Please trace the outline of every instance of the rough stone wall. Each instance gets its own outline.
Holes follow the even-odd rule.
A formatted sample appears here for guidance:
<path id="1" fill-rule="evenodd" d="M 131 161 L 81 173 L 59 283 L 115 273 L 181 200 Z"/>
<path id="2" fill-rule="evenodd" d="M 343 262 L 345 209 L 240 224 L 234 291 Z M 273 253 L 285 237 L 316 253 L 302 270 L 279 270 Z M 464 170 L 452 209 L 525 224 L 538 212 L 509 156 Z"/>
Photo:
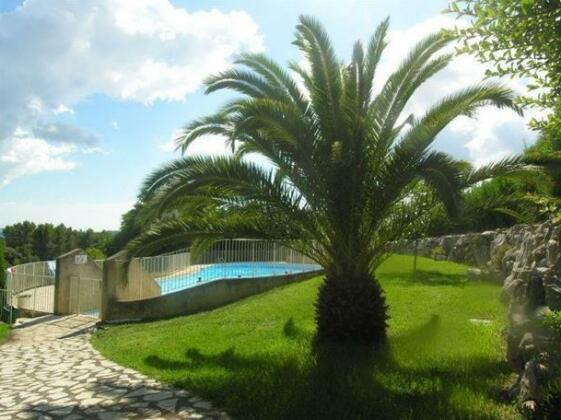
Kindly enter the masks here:
<path id="1" fill-rule="evenodd" d="M 493 279 L 503 283 L 502 298 L 508 309 L 508 329 L 506 333 L 507 349 L 507 358 L 513 370 L 519 374 L 518 381 L 512 389 L 512 395 L 517 396 L 526 409 L 533 410 L 543 396 L 541 387 L 548 375 L 548 363 L 551 338 L 549 331 L 543 328 L 541 320 L 547 312 L 561 310 L 561 227 L 547 223 L 533 226 L 525 225 L 517 225 L 507 229 L 472 234 L 452 235 L 435 238 L 427 238 L 405 244 L 401 249 L 403 252 L 437 259 L 454 261 L 478 267 L 469 270 L 470 277 Z"/>

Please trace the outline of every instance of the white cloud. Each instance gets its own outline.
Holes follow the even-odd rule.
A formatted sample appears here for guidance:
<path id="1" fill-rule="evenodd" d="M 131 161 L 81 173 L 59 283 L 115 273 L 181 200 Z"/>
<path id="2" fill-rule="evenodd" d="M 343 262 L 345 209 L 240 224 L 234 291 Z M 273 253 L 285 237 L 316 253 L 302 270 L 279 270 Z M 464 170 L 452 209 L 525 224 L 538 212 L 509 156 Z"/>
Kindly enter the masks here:
<path id="1" fill-rule="evenodd" d="M 0 146 L 0 172 L 2 176 L 0 179 L 0 185 L 4 185 L 16 178 L 26 175 L 30 175 L 45 171 L 66 171 L 75 168 L 75 163 L 65 159 L 65 156 L 74 151 L 75 146 L 69 144 L 53 145 L 22 130 L 17 130 L 13 137 L 4 140 Z"/>
<path id="2" fill-rule="evenodd" d="M 109 229 L 110 230 L 118 230 L 121 217 L 122 214 L 132 208 L 134 201 L 113 202 L 67 202 L 45 203 L 36 203 L 27 201 L 17 202 L 12 201 L 4 202 L 0 202 L 0 213 L 2 220 L 2 225 L 8 225 L 28 220 L 32 220 L 36 223 L 51 223 L 56 224 L 63 223 L 68 226 L 78 229 L 86 229 L 91 228 L 95 230 Z"/>
<path id="3" fill-rule="evenodd" d="M 74 107 L 90 95 L 100 94 L 119 99 L 151 104 L 156 101 L 180 101 L 197 89 L 208 74 L 226 68 L 234 55 L 242 50 L 258 51 L 263 48 L 262 38 L 254 21 L 245 12 L 190 11 L 175 6 L 168 0 L 86 0 L 82 1 L 62 0 L 47 2 L 40 0 L 28 0 L 13 11 L 0 14 L 0 62 L 4 63 L 1 73 L 0 96 L 0 161 L 7 161 L 9 147 L 22 139 L 15 134 L 17 128 L 33 134 L 33 142 L 41 142 L 42 161 L 52 161 L 53 165 L 43 165 L 31 172 L 30 165 L 14 164 L 9 168 L 0 165 L 0 182 L 44 170 L 71 168 L 70 162 L 61 160 L 64 153 L 70 154 L 94 146 L 84 141 L 86 131 L 77 136 L 68 136 L 73 126 L 76 135 L 80 129 L 72 125 L 54 126 L 50 118 L 74 113 Z M 100 140 L 90 133 L 90 139 Z M 65 152 L 60 152 L 65 142 Z M 55 126 L 53 131 L 44 130 Z"/>
<path id="4" fill-rule="evenodd" d="M 73 115 L 75 114 L 75 111 L 73 109 L 69 108 L 63 104 L 60 104 L 59 106 L 54 109 L 52 111 L 54 115 L 65 114 L 67 113 Z"/>
<path id="5" fill-rule="evenodd" d="M 112 121 L 111 123 L 111 127 L 115 130 L 119 130 L 119 125 L 117 121 Z"/>
<path id="6" fill-rule="evenodd" d="M 493 112 L 479 112 L 477 119 L 472 119 L 464 117 L 458 118 L 457 122 L 450 127 L 450 131 L 465 135 L 468 139 L 465 145 L 469 152 L 472 162 L 477 166 L 483 165 L 500 159 L 520 151 L 520 149 L 531 134 L 527 128 L 524 120 L 507 110 L 493 110 Z"/>
<path id="7" fill-rule="evenodd" d="M 512 110 L 499 110 L 495 108 L 485 108 L 473 119 L 462 117 L 453 122 L 440 136 L 437 143 L 437 147 L 462 158 L 466 158 L 478 166 L 521 151 L 524 142 L 532 143 L 536 134 L 527 128 L 532 112 L 521 118 Z M 445 96 L 466 87 L 479 83 L 484 80 L 486 67 L 471 56 L 463 55 L 458 57 L 446 68 L 421 87 L 406 108 L 406 113 L 413 113 L 418 117 L 429 107 Z M 383 58 L 376 86 L 380 88 L 380 84 L 399 64 L 409 49 L 424 36 L 437 31 L 442 28 L 454 26 L 458 21 L 443 15 L 439 15 L 401 31 L 389 31 L 390 43 Z M 502 79 L 501 82 L 509 86 L 517 93 L 525 93 L 525 87 L 521 80 Z"/>
<path id="8" fill-rule="evenodd" d="M 0 140 L 0 186 L 5 185 L 18 178 L 47 171 L 68 171 L 76 168 L 76 163 L 68 158 L 77 154 L 97 153 L 101 151 L 98 137 L 76 126 L 54 122 L 44 124 L 39 122 L 30 132 L 27 128 L 16 127 L 11 135 Z"/>

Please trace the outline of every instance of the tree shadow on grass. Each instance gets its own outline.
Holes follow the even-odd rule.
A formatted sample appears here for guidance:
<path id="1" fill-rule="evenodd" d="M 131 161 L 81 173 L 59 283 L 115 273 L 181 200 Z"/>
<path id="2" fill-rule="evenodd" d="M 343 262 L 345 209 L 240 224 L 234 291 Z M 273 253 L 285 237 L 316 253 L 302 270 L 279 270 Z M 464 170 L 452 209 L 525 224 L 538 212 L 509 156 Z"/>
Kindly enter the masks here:
<path id="1" fill-rule="evenodd" d="M 196 348 L 187 349 L 184 360 L 167 360 L 158 356 L 149 356 L 144 360 L 148 365 L 159 370 L 185 370 L 184 378 L 174 383 L 211 399 L 224 408 L 235 418 L 276 419 L 390 419 L 413 418 L 417 419 L 466 418 L 498 418 L 500 414 L 467 404 L 457 405 L 454 400 L 458 392 L 468 392 L 471 398 L 475 394 L 489 394 L 489 380 L 506 369 L 503 364 L 484 359 L 470 361 L 469 365 L 451 363 L 448 369 L 428 367 L 405 368 L 394 360 L 390 345 L 375 351 L 368 348 L 340 344 L 321 347 L 310 351 L 310 339 L 303 351 L 308 354 L 267 353 L 239 354 L 234 347 L 214 354 L 205 354 Z M 428 336 L 439 328 L 439 320 L 433 317 L 427 324 L 399 339 L 418 343 L 420 337 Z M 301 337 L 301 333 L 290 318 L 284 326 L 284 333 L 289 337 Z"/>
<path id="2" fill-rule="evenodd" d="M 403 345 L 415 347 L 419 350 L 424 347 L 430 345 L 441 329 L 441 317 L 437 314 L 432 314 L 430 319 L 425 323 L 419 327 L 398 336 L 393 339 L 392 341 L 394 345 Z"/>
<path id="3" fill-rule="evenodd" d="M 453 286 L 462 287 L 466 286 L 469 282 L 465 274 L 446 274 L 436 271 L 426 270 L 418 270 L 402 281 L 408 283 L 412 285 L 419 284 L 431 286 Z"/>
<path id="4" fill-rule="evenodd" d="M 283 327 L 283 335 L 288 338 L 294 340 L 304 340 L 308 339 L 308 333 L 304 330 L 295 325 L 294 317 L 290 317 L 286 322 Z"/>

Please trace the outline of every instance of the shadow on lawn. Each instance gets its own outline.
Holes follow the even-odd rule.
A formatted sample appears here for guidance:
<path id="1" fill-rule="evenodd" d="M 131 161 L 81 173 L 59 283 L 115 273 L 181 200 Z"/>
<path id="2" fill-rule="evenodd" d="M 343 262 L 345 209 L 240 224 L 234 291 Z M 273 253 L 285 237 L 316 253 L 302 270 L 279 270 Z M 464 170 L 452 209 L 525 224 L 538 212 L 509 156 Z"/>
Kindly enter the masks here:
<path id="1" fill-rule="evenodd" d="M 290 339 L 296 340 L 301 339 L 306 340 L 309 338 L 308 333 L 304 330 L 297 327 L 294 321 L 294 317 L 290 317 L 286 322 L 283 327 L 283 332 L 284 336 Z"/>
<path id="2" fill-rule="evenodd" d="M 419 284 L 431 286 L 458 286 L 462 287 L 469 283 L 465 274 L 452 274 L 448 273 L 446 274 L 436 271 L 431 271 L 419 270 L 412 274 L 402 281 L 406 284 L 414 285 Z"/>
<path id="3" fill-rule="evenodd" d="M 195 348 L 187 349 L 184 361 L 170 361 L 157 356 L 148 356 L 145 361 L 148 365 L 161 370 L 185 370 L 185 379 L 175 383 L 214 401 L 224 407 L 234 418 L 277 419 L 381 419 L 413 418 L 417 419 L 464 418 L 499 418 L 499 413 L 482 412 L 481 407 L 472 407 L 468 402 L 459 407 L 452 402 L 459 392 L 467 390 L 473 393 L 489 394 L 489 380 L 506 370 L 505 364 L 485 360 L 471 360 L 467 368 L 463 363 L 452 363 L 449 369 L 428 368 L 412 369 L 403 367 L 394 361 L 389 345 L 376 352 L 366 348 L 343 345 L 332 345 L 310 353 L 307 359 L 292 357 L 282 354 L 248 356 L 237 354 L 234 346 L 218 354 L 204 354 Z M 413 345 L 429 338 L 441 326 L 438 317 L 434 316 L 427 324 L 399 339 L 408 341 Z M 282 330 L 288 338 L 300 338 L 305 334 L 296 327 L 293 319 L 289 319 Z M 198 371 L 197 380 L 191 380 L 189 372 Z M 304 345 L 309 348 L 310 336 Z M 499 401 L 499 393 L 497 389 L 495 398 Z"/>

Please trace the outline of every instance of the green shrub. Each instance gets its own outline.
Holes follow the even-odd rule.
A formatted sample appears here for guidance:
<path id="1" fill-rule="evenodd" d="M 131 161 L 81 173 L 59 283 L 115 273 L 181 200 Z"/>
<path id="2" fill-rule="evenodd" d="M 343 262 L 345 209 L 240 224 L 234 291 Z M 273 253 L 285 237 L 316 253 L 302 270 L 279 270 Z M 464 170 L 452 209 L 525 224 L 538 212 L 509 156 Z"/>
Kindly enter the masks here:
<path id="1" fill-rule="evenodd" d="M 545 316 L 544 321 L 544 325 L 554 331 L 555 335 L 557 339 L 561 340 L 561 311 L 553 311 Z"/>
<path id="2" fill-rule="evenodd" d="M 10 331 L 10 327 L 7 324 L 0 321 L 0 344 L 1 344 L 7 340 Z"/>
<path id="3" fill-rule="evenodd" d="M 558 377 L 549 382 L 546 386 L 544 390 L 544 398 L 541 417 L 545 419 L 561 419 L 561 379 Z M 560 372 L 559 368 L 556 373 L 559 374 Z"/>
<path id="4" fill-rule="evenodd" d="M 90 247 L 86 249 L 86 252 L 89 257 L 94 260 L 103 260 L 107 257 L 106 256 L 103 252 L 103 251 L 98 248 L 94 247 Z"/>
<path id="5" fill-rule="evenodd" d="M 544 388 L 544 397 L 543 404 L 541 408 L 542 414 L 542 418 L 547 419 L 561 419 L 561 311 L 553 311 L 545 316 L 544 321 L 544 325 L 550 329 L 554 335 L 554 339 L 550 351 L 551 360 L 550 373 L 549 375 L 550 379 Z"/>
<path id="6" fill-rule="evenodd" d="M 443 247 L 441 246 L 437 246 L 433 248 L 431 252 L 431 258 L 436 260 L 438 257 L 442 256 L 446 256 L 446 253 Z"/>
<path id="7" fill-rule="evenodd" d="M 0 289 L 4 288 L 5 286 L 6 278 L 6 274 L 7 264 L 5 258 L 5 244 L 3 239 L 0 239 Z"/>

